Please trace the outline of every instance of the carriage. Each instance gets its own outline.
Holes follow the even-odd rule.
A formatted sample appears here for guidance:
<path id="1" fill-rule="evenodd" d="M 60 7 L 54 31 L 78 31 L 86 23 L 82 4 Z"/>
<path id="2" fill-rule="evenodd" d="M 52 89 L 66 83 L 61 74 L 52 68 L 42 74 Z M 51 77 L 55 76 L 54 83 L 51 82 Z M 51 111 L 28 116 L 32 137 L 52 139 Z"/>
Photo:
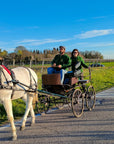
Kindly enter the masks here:
<path id="1" fill-rule="evenodd" d="M 31 117 L 32 117 L 31 121 L 31 125 L 35 123 L 35 116 L 32 105 L 33 98 L 38 96 L 38 98 L 39 102 L 38 100 L 37 107 L 39 112 L 42 105 L 42 110 L 46 112 L 47 112 L 53 104 L 58 106 L 62 105 L 67 104 L 72 108 L 73 113 L 75 117 L 79 117 L 83 114 L 84 106 L 84 98 L 86 101 L 86 105 L 89 110 L 91 110 L 94 108 L 95 104 L 96 97 L 94 88 L 91 83 L 91 73 L 89 70 L 89 76 L 88 80 L 78 80 L 78 78 L 72 76 L 67 74 L 65 76 L 65 81 L 66 82 L 61 85 L 60 74 L 48 74 L 42 75 L 42 90 L 37 89 L 37 76 L 35 72 L 31 69 L 29 68 L 21 67 L 13 68 L 12 71 L 14 72 L 16 80 L 11 75 L 10 71 L 5 68 L 4 66 L 0 65 L 0 101 L 4 106 L 9 120 L 11 124 L 13 137 L 12 135 L 12 140 L 16 140 L 17 139 L 16 128 L 14 122 L 13 112 L 12 107 L 12 100 L 16 99 L 21 98 L 26 102 L 26 109 L 22 122 L 20 129 L 22 131 L 25 127 L 25 123 L 30 110 Z M 39 93 L 37 96 L 37 92 L 39 92 Z"/>
<path id="2" fill-rule="evenodd" d="M 78 118 L 79 117 L 83 114 L 84 108 L 85 103 L 87 107 L 90 111 L 95 107 L 96 95 L 94 87 L 92 86 L 91 77 L 91 71 L 89 70 L 88 80 L 80 80 L 76 77 L 73 76 L 69 74 L 65 74 L 64 82 L 62 85 L 60 79 L 60 74 L 46 74 L 42 75 L 42 89 L 40 90 L 38 90 L 38 103 L 40 103 L 40 107 L 38 104 L 38 112 L 41 113 L 41 111 L 45 111 L 45 113 L 49 111 L 48 110 L 54 106 L 60 107 L 67 104 L 71 108 L 74 115 L 74 116 Z"/>

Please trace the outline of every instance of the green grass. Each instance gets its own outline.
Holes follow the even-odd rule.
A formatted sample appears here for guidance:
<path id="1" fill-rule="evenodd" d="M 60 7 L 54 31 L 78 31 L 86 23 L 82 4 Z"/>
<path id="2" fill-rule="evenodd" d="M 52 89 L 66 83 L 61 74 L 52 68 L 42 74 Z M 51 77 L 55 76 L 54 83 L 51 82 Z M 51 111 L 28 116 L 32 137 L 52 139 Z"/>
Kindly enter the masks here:
<path id="1" fill-rule="evenodd" d="M 93 68 L 91 68 L 92 83 L 95 88 L 96 92 L 97 92 L 110 88 L 114 86 L 114 62 L 109 62 L 107 63 L 101 63 L 106 66 L 105 67 Z M 13 103 L 13 110 L 14 116 L 15 118 L 20 117 L 24 114 L 25 110 L 25 103 L 20 99 L 16 100 L 14 100 Z M 6 113 L 4 109 L 3 105 L 0 104 L 0 124 L 1 124 L 5 121 L 7 120 Z M 37 71 L 35 68 L 35 72 L 37 73 L 38 79 L 38 89 L 42 89 L 42 75 L 41 71 Z M 88 76 L 88 70 L 86 69 L 84 69 L 84 75 Z M 90 77 L 86 77 L 87 80 Z M 33 67 L 36 68 L 36 66 Z M 46 72 L 47 71 L 43 72 L 46 73 Z"/>
<path id="2" fill-rule="evenodd" d="M 114 66 L 110 67 L 106 67 L 98 68 L 92 68 L 92 81 L 96 91 L 97 92 L 107 89 L 114 86 Z"/>

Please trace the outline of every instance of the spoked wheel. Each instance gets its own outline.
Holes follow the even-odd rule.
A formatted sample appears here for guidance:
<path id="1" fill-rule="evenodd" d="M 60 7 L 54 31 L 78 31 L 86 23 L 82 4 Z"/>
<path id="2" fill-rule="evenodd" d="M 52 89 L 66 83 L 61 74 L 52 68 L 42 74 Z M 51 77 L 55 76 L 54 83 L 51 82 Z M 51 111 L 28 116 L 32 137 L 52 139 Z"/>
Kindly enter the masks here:
<path id="1" fill-rule="evenodd" d="M 69 109 L 71 109 L 71 105 L 72 97 L 72 93 L 71 93 L 67 96 L 69 97 L 68 100 L 68 105 Z"/>
<path id="2" fill-rule="evenodd" d="M 39 113 L 40 114 L 45 112 L 46 113 L 49 109 L 49 105 L 50 107 L 49 103 L 50 104 L 48 100 L 48 97 L 44 95 L 38 95 L 39 98 L 37 104 L 36 102 L 37 113 Z"/>
<path id="3" fill-rule="evenodd" d="M 72 104 L 71 102 L 72 106 L 72 109 L 74 116 L 78 118 L 79 117 L 83 114 L 84 104 L 84 96 L 83 98 L 82 93 L 80 89 L 77 89 L 73 92 L 72 97 Z"/>
<path id="4" fill-rule="evenodd" d="M 96 95 L 95 91 L 93 86 L 89 86 L 87 90 L 86 97 L 86 105 L 87 107 L 90 111 L 95 107 Z"/>
<path id="5" fill-rule="evenodd" d="M 40 107 L 41 101 L 39 97 L 41 97 L 38 93 L 38 101 L 37 101 L 35 106 L 36 110 L 37 115 L 38 114 L 41 114 L 42 110 L 41 105 Z"/>
<path id="6" fill-rule="evenodd" d="M 45 113 L 47 113 L 50 107 L 50 98 L 49 97 L 45 97 L 44 109 Z"/>
<path id="7" fill-rule="evenodd" d="M 64 101 L 61 99 L 56 100 L 58 99 L 54 100 L 56 101 L 55 104 L 59 109 L 63 109 L 62 108 L 64 104 Z"/>

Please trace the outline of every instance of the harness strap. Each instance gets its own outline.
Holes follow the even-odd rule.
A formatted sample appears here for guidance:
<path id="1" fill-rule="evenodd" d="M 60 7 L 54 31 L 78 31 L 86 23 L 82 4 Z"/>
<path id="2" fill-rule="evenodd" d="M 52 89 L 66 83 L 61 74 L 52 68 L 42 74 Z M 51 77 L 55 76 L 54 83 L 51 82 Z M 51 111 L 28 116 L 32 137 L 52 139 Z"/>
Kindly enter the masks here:
<path id="1" fill-rule="evenodd" d="M 0 71 L 0 83 L 2 87 L 1 76 L 1 74 L 3 74 L 7 84 L 9 85 L 9 81 L 8 81 L 4 72 L 5 71 Z"/>
<path id="2" fill-rule="evenodd" d="M 0 72 L 0 90 L 2 87 L 1 76 L 1 69 Z"/>
<path id="3" fill-rule="evenodd" d="M 36 82 L 32 74 L 31 73 L 30 69 L 26 67 L 23 67 L 28 70 L 30 77 L 30 90 L 32 87 L 32 77 L 34 81 L 36 86 L 37 86 Z"/>
<path id="4" fill-rule="evenodd" d="M 30 71 L 27 67 L 24 67 L 28 70 L 30 77 L 30 87 L 32 87 L 32 76 L 31 78 L 32 75 Z"/>

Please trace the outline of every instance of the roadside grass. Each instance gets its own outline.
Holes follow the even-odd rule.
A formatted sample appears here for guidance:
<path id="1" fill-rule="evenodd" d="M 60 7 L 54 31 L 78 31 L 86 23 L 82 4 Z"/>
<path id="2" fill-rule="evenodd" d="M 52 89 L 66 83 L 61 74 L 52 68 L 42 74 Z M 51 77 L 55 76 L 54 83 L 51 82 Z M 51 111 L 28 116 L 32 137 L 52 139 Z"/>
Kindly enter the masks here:
<path id="1" fill-rule="evenodd" d="M 92 68 L 91 73 L 92 73 L 91 77 L 92 75 L 92 81 L 93 85 L 95 88 L 96 92 L 97 92 L 110 88 L 114 86 L 114 66 L 112 67 L 108 67 L 96 68 Z"/>
<path id="2" fill-rule="evenodd" d="M 101 63 L 106 66 L 105 67 L 91 68 L 91 78 L 92 78 L 91 80 L 92 84 L 94 87 L 96 91 L 97 92 L 110 88 L 114 86 L 114 62 L 109 62 L 107 63 Z M 25 109 L 25 104 L 22 99 L 17 99 L 19 100 L 14 100 L 13 103 L 13 113 L 15 118 L 22 117 L 23 113 L 24 115 Z M 1 126 L 4 122 L 5 120 L 5 123 L 7 119 L 5 110 L 4 109 L 3 105 L 0 104 L 0 124 Z M 41 71 L 37 70 L 38 69 L 34 69 L 37 66 L 33 66 L 35 67 L 32 69 L 36 70 L 35 71 L 38 77 L 38 89 L 42 89 L 42 75 Z M 86 76 L 85 79 L 89 79 L 89 76 L 88 69 L 84 69 L 84 75 Z M 47 72 L 45 70 L 45 72 L 43 74 Z"/>

